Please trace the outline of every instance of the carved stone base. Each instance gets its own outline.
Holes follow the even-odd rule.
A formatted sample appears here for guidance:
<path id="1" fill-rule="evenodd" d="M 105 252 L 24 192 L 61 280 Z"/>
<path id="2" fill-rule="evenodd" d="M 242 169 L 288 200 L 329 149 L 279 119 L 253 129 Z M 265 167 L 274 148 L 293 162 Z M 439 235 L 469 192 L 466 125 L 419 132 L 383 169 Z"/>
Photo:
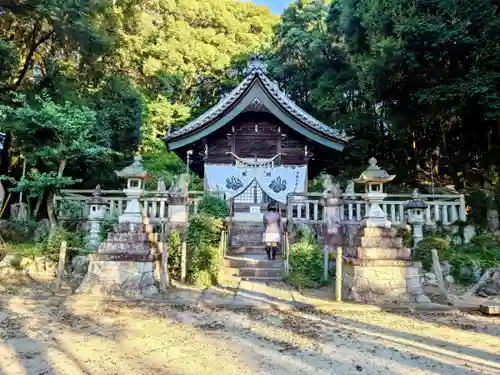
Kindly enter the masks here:
<path id="1" fill-rule="evenodd" d="M 343 293 L 347 299 L 368 303 L 407 302 L 412 302 L 427 303 L 431 301 L 426 297 L 422 288 L 420 273 L 421 264 L 403 260 L 368 260 L 348 259 L 343 266 Z"/>
<path id="2" fill-rule="evenodd" d="M 98 260 L 91 259 L 87 273 L 84 278 L 76 293 L 86 293 L 103 296 L 118 295 L 135 297 L 144 296 L 152 296 L 158 292 L 155 282 L 154 273 L 154 265 L 153 261 Z"/>
<path id="3" fill-rule="evenodd" d="M 422 263 L 411 261 L 411 250 L 405 247 L 395 228 L 381 227 L 366 227 L 360 228 L 352 246 L 347 250 L 343 268 L 343 292 L 347 299 L 368 303 L 401 302 L 430 302 L 422 289 L 420 272 Z"/>
<path id="4" fill-rule="evenodd" d="M 147 221 L 141 219 L 140 223 L 132 222 L 120 223 L 115 227 L 113 232 L 109 233 L 107 239 L 99 247 L 97 253 L 89 255 L 89 264 L 88 271 L 76 292 L 103 295 L 150 296 L 158 292 L 155 285 L 154 270 L 154 259 L 155 249 L 152 245 L 153 234 L 151 225 L 142 223 Z"/>

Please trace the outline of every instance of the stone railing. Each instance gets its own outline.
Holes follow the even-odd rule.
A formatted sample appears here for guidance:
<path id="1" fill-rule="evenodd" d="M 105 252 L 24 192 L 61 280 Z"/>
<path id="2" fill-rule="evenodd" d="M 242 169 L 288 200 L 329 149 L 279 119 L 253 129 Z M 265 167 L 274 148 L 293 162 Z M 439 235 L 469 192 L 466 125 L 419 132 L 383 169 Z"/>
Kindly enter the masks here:
<path id="1" fill-rule="evenodd" d="M 440 222 L 444 225 L 449 225 L 457 221 L 466 221 L 465 202 L 464 195 L 423 194 L 420 196 L 427 205 L 424 216 L 426 225 L 430 225 Z M 288 196 L 287 213 L 287 217 L 290 222 L 308 224 L 314 224 L 322 222 L 324 216 L 322 203 L 323 193 L 303 193 L 301 194 L 291 194 Z M 410 193 L 408 194 L 388 194 L 380 205 L 391 222 L 396 225 L 402 225 L 407 223 L 407 216 L 404 209 L 404 205 L 413 197 Z M 342 222 L 349 223 L 354 223 L 362 220 L 365 214 L 368 203 L 362 199 L 362 194 L 352 194 L 348 196 L 344 193 L 340 218 Z"/>
<path id="2" fill-rule="evenodd" d="M 61 194 L 55 197 L 55 205 L 59 218 L 64 219 L 69 217 L 86 220 L 89 214 L 89 206 L 88 202 L 91 197 L 94 190 L 74 190 L 69 189 L 61 191 Z M 159 223 L 162 218 L 167 218 L 168 214 L 168 194 L 162 194 L 155 191 L 146 191 L 140 199 L 144 212 L 152 224 Z M 118 216 L 122 214 L 126 207 L 127 198 L 122 190 L 102 190 L 102 198 L 107 204 L 107 214 L 111 216 Z M 198 204 L 204 192 L 196 191 L 191 191 L 189 194 L 188 205 L 190 214 L 196 214 L 198 211 Z"/>

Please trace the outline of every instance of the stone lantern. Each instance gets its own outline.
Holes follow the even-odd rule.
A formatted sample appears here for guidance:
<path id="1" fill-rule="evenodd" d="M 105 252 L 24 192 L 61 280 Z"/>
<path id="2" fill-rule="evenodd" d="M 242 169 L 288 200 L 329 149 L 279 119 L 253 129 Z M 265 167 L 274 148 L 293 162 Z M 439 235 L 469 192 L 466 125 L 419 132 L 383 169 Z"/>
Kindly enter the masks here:
<path id="1" fill-rule="evenodd" d="M 380 203 L 385 199 L 387 195 L 383 190 L 383 184 L 392 181 L 395 177 L 395 175 L 390 175 L 384 170 L 377 166 L 377 160 L 374 158 L 369 158 L 369 167 L 353 182 L 365 185 L 365 193 L 362 198 L 367 201 L 368 205 L 363 223 L 367 227 L 390 227 L 391 223 L 387 218 L 387 216 L 380 206 Z"/>
<path id="2" fill-rule="evenodd" d="M 119 223 L 142 224 L 142 209 L 139 200 L 143 193 L 143 185 L 145 180 L 151 179 L 151 175 L 146 171 L 141 163 L 142 159 L 140 155 L 136 155 L 134 158 L 134 162 L 120 171 L 116 171 L 117 176 L 127 180 L 127 188 L 123 190 L 127 198 L 127 204 L 124 213 L 118 217 Z"/>
<path id="3" fill-rule="evenodd" d="M 405 209 L 408 214 L 408 221 L 412 226 L 413 245 L 416 246 L 419 241 L 423 239 L 423 226 L 425 222 L 424 214 L 426 207 L 426 205 L 420 197 L 417 189 L 415 189 L 412 195 L 412 199 L 405 205 Z"/>
<path id="4" fill-rule="evenodd" d="M 89 212 L 88 219 L 90 223 L 90 230 L 87 245 L 89 249 L 95 249 L 99 246 L 100 240 L 100 228 L 101 222 L 105 215 L 107 208 L 107 203 L 102 197 L 102 192 L 99 184 L 94 189 L 92 196 L 88 201 L 89 207 Z"/>

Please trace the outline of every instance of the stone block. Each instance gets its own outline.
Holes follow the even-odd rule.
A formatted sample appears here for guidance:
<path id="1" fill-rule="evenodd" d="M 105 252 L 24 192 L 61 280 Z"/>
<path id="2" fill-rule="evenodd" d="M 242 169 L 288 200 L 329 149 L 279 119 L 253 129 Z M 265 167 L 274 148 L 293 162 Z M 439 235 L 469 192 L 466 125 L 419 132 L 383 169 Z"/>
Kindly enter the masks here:
<path id="1" fill-rule="evenodd" d="M 87 272 L 89 263 L 88 257 L 86 256 L 75 256 L 72 260 L 71 266 L 72 268 L 72 273 L 76 275 L 83 275 Z"/>
<path id="2" fill-rule="evenodd" d="M 360 243 L 361 247 L 372 248 L 403 248 L 402 238 L 398 237 L 384 237 L 374 236 L 372 237 L 360 237 Z"/>
<path id="3" fill-rule="evenodd" d="M 89 270 L 76 292 L 79 293 L 88 293 L 102 295 L 148 296 L 154 295 L 157 291 L 154 275 L 154 262 L 114 261 L 91 261 L 89 265 Z"/>
<path id="4" fill-rule="evenodd" d="M 399 260 L 397 259 L 409 260 L 411 257 L 411 250 L 407 248 L 371 248 L 357 247 L 357 258 L 362 259 L 369 259 L 392 260 Z"/>
<path id="5" fill-rule="evenodd" d="M 500 304 L 489 304 L 487 305 L 480 305 L 480 310 L 483 314 L 490 315 L 500 315 Z"/>
<path id="6" fill-rule="evenodd" d="M 365 227 L 360 229 L 359 233 L 359 237 L 364 237 L 368 238 L 375 237 L 384 237 L 393 238 L 397 236 L 397 229 L 395 228 L 391 228 L 369 227 Z"/>
<path id="7" fill-rule="evenodd" d="M 20 265 L 21 260 L 21 256 L 17 254 L 7 254 L 0 262 L 0 267 L 10 267 Z"/>
<path id="8" fill-rule="evenodd" d="M 413 302 L 417 301 L 417 296 L 423 295 L 423 291 L 420 280 L 419 267 L 408 261 L 394 265 L 392 261 L 382 261 L 378 260 L 370 265 L 358 265 L 346 262 L 343 269 L 343 293 L 347 298 L 356 300 L 362 302 L 377 303 L 398 301 Z"/>

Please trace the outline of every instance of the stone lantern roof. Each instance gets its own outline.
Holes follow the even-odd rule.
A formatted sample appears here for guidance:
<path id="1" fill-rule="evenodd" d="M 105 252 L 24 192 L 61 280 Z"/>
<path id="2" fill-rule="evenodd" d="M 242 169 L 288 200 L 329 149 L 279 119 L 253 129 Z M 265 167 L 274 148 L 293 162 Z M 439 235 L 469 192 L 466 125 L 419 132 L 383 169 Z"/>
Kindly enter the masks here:
<path id="1" fill-rule="evenodd" d="M 97 185 L 93 191 L 92 193 L 92 197 L 88 200 L 88 203 L 92 205 L 102 205 L 107 204 L 105 200 L 102 197 L 102 191 L 100 185 Z"/>
<path id="2" fill-rule="evenodd" d="M 420 196 L 417 189 L 415 189 L 412 194 L 412 199 L 404 205 L 405 210 L 412 209 L 425 209 L 427 206 Z"/>
<path id="3" fill-rule="evenodd" d="M 369 167 L 356 179 L 353 181 L 356 183 L 364 184 L 372 182 L 377 183 L 383 183 L 392 181 L 396 176 L 394 175 L 390 175 L 384 170 L 380 168 L 377 164 L 377 160 L 373 157 L 369 159 Z"/>
<path id="4" fill-rule="evenodd" d="M 143 158 L 139 155 L 134 156 L 134 157 L 134 162 L 130 165 L 124 168 L 120 171 L 115 171 L 116 175 L 121 178 L 128 179 L 133 179 L 133 178 L 146 180 L 152 178 L 149 172 L 145 170 L 141 162 Z"/>

